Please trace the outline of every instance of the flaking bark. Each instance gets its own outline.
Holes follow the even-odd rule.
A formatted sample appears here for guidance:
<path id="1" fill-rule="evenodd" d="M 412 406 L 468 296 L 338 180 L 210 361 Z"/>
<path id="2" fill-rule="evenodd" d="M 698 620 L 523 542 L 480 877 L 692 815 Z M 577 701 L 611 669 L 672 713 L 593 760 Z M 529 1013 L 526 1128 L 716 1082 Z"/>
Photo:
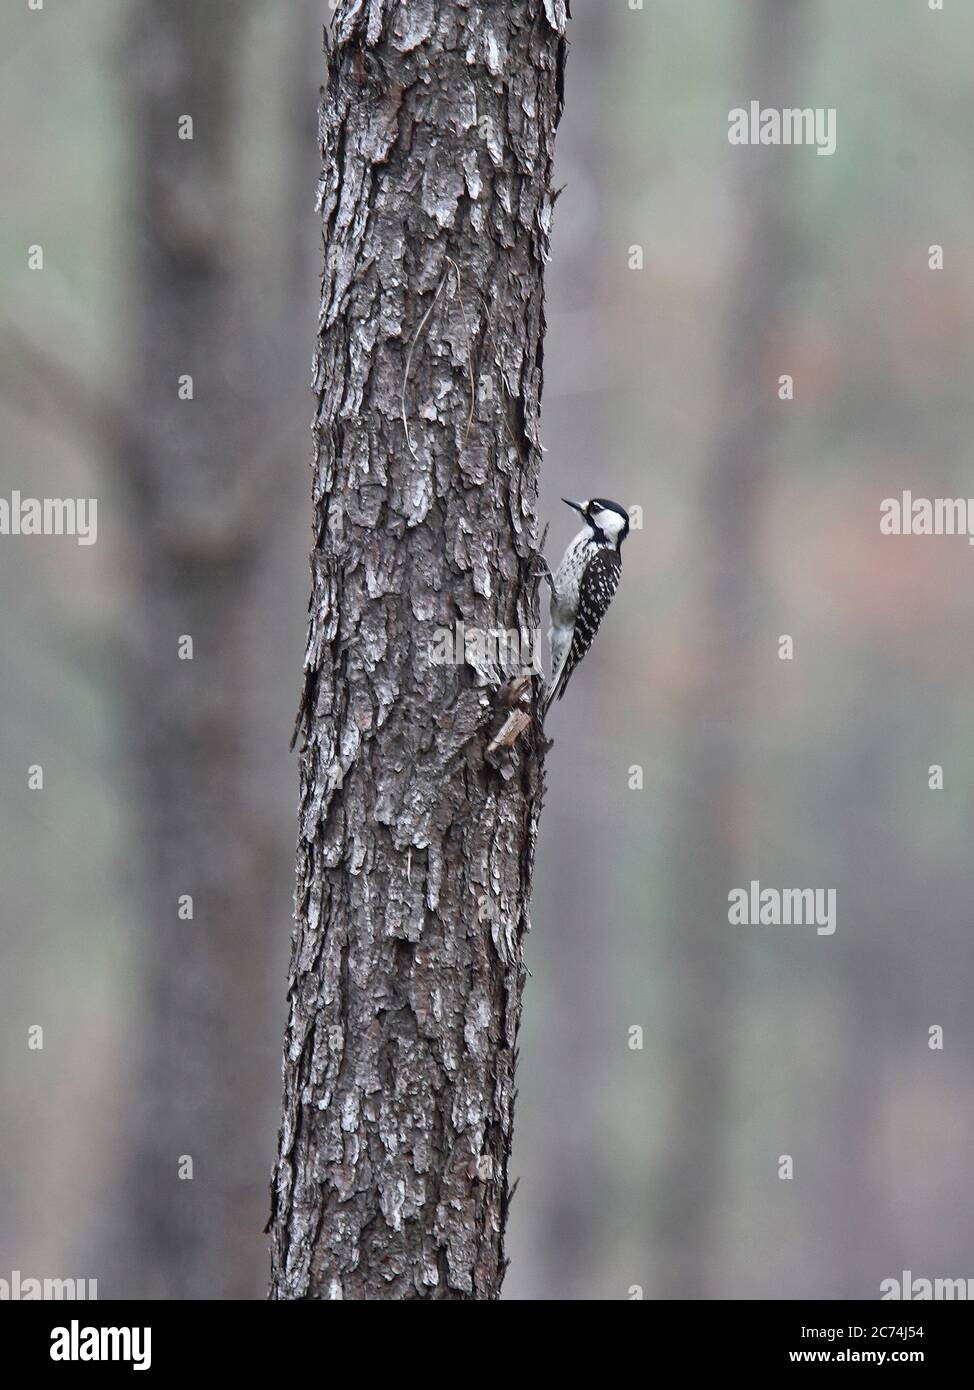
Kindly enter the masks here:
<path id="1" fill-rule="evenodd" d="M 516 1054 L 534 841 L 542 791 L 542 746 L 535 726 L 495 757 L 486 751 L 508 714 L 497 694 L 516 669 L 475 655 L 459 666 L 435 663 L 436 629 L 538 629 L 537 505 L 545 263 L 555 195 L 550 186 L 554 136 L 561 109 L 567 11 L 565 0 L 345 0 L 336 14 L 321 112 L 324 271 L 314 378 L 316 400 L 311 614 L 300 719 L 302 746 L 296 905 L 280 1150 L 272 1185 L 272 1298 L 493 1298 L 502 1282 Z"/>

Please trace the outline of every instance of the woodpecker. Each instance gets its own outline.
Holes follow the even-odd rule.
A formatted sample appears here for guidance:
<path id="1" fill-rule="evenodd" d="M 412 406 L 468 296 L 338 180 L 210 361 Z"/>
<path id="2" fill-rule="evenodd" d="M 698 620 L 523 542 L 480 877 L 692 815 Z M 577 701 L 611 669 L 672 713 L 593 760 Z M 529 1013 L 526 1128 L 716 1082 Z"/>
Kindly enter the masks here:
<path id="1" fill-rule="evenodd" d="M 581 503 L 562 498 L 564 502 L 581 514 L 585 525 L 569 544 L 553 579 L 550 612 L 551 677 L 541 700 L 541 716 L 543 720 L 553 700 L 562 697 L 573 672 L 588 650 L 618 586 L 621 574 L 621 546 L 631 527 L 626 509 L 614 502 L 600 498 Z"/>

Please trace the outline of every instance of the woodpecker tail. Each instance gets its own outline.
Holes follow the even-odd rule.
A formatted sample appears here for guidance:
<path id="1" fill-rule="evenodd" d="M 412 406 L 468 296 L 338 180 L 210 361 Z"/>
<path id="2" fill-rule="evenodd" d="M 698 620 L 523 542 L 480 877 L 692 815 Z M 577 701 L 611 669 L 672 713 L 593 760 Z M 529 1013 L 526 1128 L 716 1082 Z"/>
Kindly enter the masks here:
<path id="1" fill-rule="evenodd" d="M 561 698 L 565 684 L 564 677 L 568 654 L 567 649 L 557 668 L 553 672 L 550 680 L 545 687 L 542 693 L 539 704 L 539 712 L 540 722 L 543 724 L 551 705 L 557 698 Z"/>
<path id="2" fill-rule="evenodd" d="M 539 721 L 543 726 L 553 695 L 553 689 L 549 683 L 543 689 L 539 699 L 538 709 Z"/>
<path id="3" fill-rule="evenodd" d="M 571 646 L 572 630 L 562 627 L 553 629 L 549 636 L 552 652 L 552 666 L 550 678 L 543 690 L 539 704 L 539 714 L 542 725 L 552 703 L 561 696 L 565 683 L 564 679 Z"/>

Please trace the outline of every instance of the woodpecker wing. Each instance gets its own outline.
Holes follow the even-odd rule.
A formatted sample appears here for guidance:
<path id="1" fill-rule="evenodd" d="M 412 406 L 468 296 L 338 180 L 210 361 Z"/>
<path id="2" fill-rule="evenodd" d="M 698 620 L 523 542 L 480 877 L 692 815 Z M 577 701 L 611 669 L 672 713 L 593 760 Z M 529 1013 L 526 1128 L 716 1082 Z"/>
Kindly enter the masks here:
<path id="1" fill-rule="evenodd" d="M 561 699 L 574 670 L 586 654 L 597 632 L 603 617 L 619 585 L 621 574 L 621 554 L 615 549 L 599 548 L 588 562 L 581 578 L 577 611 L 570 648 L 557 681 L 556 696 Z"/>

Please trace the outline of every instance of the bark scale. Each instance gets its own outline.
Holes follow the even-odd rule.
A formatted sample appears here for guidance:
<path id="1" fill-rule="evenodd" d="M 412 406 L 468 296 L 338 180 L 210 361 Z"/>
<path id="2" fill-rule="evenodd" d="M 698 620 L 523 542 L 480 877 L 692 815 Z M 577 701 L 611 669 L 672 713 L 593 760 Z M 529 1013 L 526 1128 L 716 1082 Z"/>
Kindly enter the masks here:
<path id="1" fill-rule="evenodd" d="M 300 720 L 303 737 L 294 935 L 279 1158 L 272 1181 L 272 1298 L 496 1298 L 503 1274 L 516 1052 L 533 851 L 543 783 L 542 744 L 533 730 L 500 758 L 486 753 L 500 723 L 496 694 L 519 665 L 506 653 L 471 648 L 461 664 L 439 664 L 437 632 L 539 629 L 536 509 L 540 455 L 544 270 L 555 195 L 550 185 L 555 130 L 561 112 L 568 8 L 564 0 L 343 0 L 334 21 L 321 114 L 323 170 L 319 193 L 326 251 L 313 379 L 317 396 L 311 612 Z"/>

